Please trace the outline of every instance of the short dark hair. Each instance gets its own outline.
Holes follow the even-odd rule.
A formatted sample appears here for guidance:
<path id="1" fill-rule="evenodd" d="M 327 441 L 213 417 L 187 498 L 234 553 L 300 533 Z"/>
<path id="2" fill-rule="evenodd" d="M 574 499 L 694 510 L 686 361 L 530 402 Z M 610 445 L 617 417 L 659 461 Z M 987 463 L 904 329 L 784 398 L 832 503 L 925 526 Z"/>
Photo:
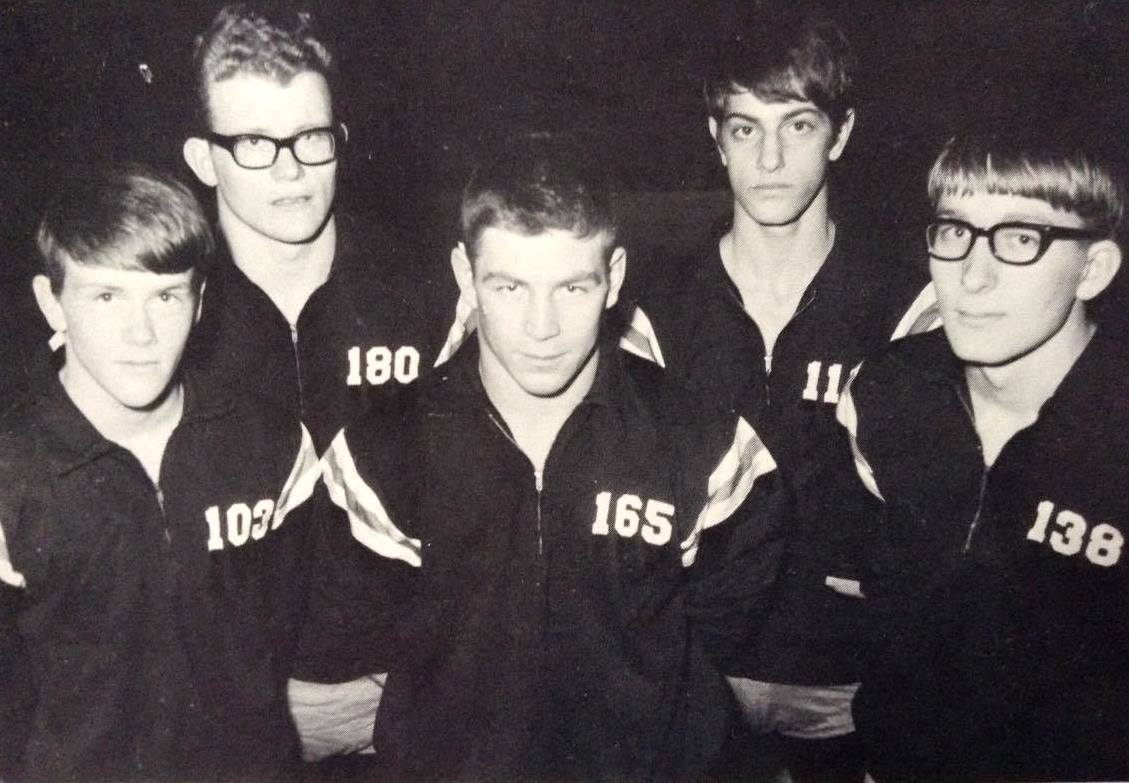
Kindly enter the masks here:
<path id="1" fill-rule="evenodd" d="M 203 278 L 199 271 L 214 249 L 214 237 L 205 213 L 191 190 L 174 177 L 145 166 L 125 164 L 77 172 L 54 194 L 40 221 L 36 238 L 44 272 L 56 294 L 62 291 L 66 261 L 83 265 L 147 271 L 160 274 L 171 274 L 197 269 L 192 282 L 198 290 Z"/>
<path id="2" fill-rule="evenodd" d="M 502 228 L 525 235 L 537 235 L 553 229 L 565 230 L 583 238 L 605 234 L 610 249 L 616 238 L 617 228 L 610 177 L 596 155 L 586 149 L 573 137 L 549 134 L 534 134 L 507 141 L 477 166 L 463 192 L 461 207 L 461 231 L 468 255 L 473 261 L 482 232 L 491 227 Z"/>
<path id="3" fill-rule="evenodd" d="M 323 75 L 332 86 L 335 74 L 334 59 L 329 48 L 320 37 L 311 12 L 303 10 L 289 10 L 285 5 L 238 3 L 225 6 L 219 11 L 206 31 L 196 38 L 193 60 L 196 79 L 198 121 L 205 127 L 211 127 L 208 100 L 210 84 L 241 74 L 253 74 L 267 77 L 284 85 L 301 72 L 314 72 Z"/>
<path id="4" fill-rule="evenodd" d="M 929 197 L 934 210 L 944 196 L 980 193 L 1014 195 L 1043 200 L 1054 208 L 1077 214 L 1089 228 L 1112 238 L 1116 237 L 1124 219 L 1125 203 L 1124 182 L 1119 169 L 1101 149 L 1077 136 L 1038 124 L 1022 121 L 1002 126 L 976 127 L 950 138 L 932 166 L 928 180 Z"/>
<path id="5" fill-rule="evenodd" d="M 845 35 L 839 26 L 817 6 L 803 3 L 782 2 L 778 3 L 758 3 L 733 25 L 731 34 L 719 43 L 714 60 L 706 76 L 704 90 L 708 113 L 718 121 L 722 120 L 727 96 L 748 90 L 765 102 L 810 101 L 828 116 L 837 128 L 842 125 L 854 103 L 854 86 L 857 61 Z"/>

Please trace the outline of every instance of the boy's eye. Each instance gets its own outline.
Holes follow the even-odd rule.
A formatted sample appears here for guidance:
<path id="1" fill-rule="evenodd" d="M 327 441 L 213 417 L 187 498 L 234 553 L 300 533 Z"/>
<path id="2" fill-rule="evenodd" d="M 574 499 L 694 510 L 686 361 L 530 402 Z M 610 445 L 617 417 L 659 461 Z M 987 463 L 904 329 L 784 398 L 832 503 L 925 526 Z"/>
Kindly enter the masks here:
<path id="1" fill-rule="evenodd" d="M 790 127 L 793 132 L 797 134 L 805 134 L 814 130 L 814 124 L 808 120 L 797 120 L 792 122 Z"/>
<path id="2" fill-rule="evenodd" d="M 96 295 L 96 301 L 109 302 L 113 301 L 114 296 L 112 292 L 101 292 Z"/>
<path id="3" fill-rule="evenodd" d="M 737 125 L 732 128 L 731 133 L 734 137 L 742 139 L 751 137 L 754 134 L 755 130 L 754 126 L 750 125 Z"/>
<path id="4" fill-rule="evenodd" d="M 159 294 L 158 297 L 160 301 L 165 303 L 177 301 L 179 298 L 176 293 L 165 291 Z"/>

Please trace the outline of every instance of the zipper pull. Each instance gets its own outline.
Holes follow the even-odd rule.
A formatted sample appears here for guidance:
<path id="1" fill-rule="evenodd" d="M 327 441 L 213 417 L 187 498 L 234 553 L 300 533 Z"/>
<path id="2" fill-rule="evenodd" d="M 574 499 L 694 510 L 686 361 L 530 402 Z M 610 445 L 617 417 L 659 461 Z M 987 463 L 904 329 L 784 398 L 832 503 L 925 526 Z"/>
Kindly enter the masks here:
<path id="1" fill-rule="evenodd" d="M 543 488 L 543 476 L 541 471 L 535 470 L 534 472 L 536 489 L 538 493 L 542 492 Z"/>
<path id="2" fill-rule="evenodd" d="M 772 364 L 773 356 L 770 354 L 766 354 L 764 357 L 764 363 L 766 376 L 767 375 L 771 374 L 772 368 Z"/>
<path id="3" fill-rule="evenodd" d="M 292 344 L 297 347 L 298 341 L 298 333 L 296 324 L 289 324 L 288 322 Z"/>

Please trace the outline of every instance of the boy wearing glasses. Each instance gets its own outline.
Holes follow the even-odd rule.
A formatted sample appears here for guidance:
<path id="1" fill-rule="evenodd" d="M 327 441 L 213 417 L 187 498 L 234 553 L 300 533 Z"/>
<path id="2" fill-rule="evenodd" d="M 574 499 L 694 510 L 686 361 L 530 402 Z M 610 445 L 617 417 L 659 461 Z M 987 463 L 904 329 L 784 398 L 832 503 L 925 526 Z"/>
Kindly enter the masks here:
<path id="1" fill-rule="evenodd" d="M 241 385 L 303 418 L 320 450 L 358 410 L 367 392 L 410 382 L 432 363 L 444 336 L 442 311 L 456 299 L 454 293 L 432 285 L 419 252 L 402 238 L 368 221 L 364 227 L 339 217 L 335 208 L 337 169 L 347 140 L 347 128 L 336 120 L 330 86 L 336 74 L 331 52 L 319 37 L 308 12 L 274 15 L 247 3 L 224 7 L 197 41 L 195 56 L 199 133 L 183 143 L 184 159 L 201 182 L 214 189 L 224 253 L 209 281 L 200 327 L 190 347 L 190 357 L 223 383 Z"/>
<path id="2" fill-rule="evenodd" d="M 878 780 L 1126 779 L 1129 774 L 1129 682 L 1124 665 L 1129 653 L 1129 560 L 1123 555 L 1129 527 L 1129 440 L 1129 349 L 1098 330 L 1088 304 L 1106 289 L 1120 267 L 1121 252 L 1114 239 L 1123 218 L 1123 191 L 1112 170 L 1071 138 L 1041 137 L 1020 128 L 958 136 L 949 142 L 930 171 L 929 192 L 936 214 L 927 234 L 930 264 L 945 330 L 907 339 L 865 364 L 840 402 L 839 416 L 852 435 L 859 475 L 886 509 L 863 588 L 878 632 L 856 706 L 856 720 L 872 752 L 871 771 Z"/>
<path id="3" fill-rule="evenodd" d="M 690 266 L 652 277 L 641 297 L 670 374 L 684 381 L 703 404 L 738 413 L 752 424 L 776 470 L 759 480 L 760 506 L 775 509 L 791 538 L 770 611 L 747 611 L 741 600 L 742 558 L 749 545 L 734 534 L 703 550 L 699 568 L 705 578 L 725 583 L 731 596 L 700 624 L 754 734 L 778 734 L 794 779 L 862 781 L 863 765 L 849 710 L 859 677 L 859 654 L 864 637 L 858 588 L 860 546 L 879 508 L 855 480 L 844 434 L 835 422 L 834 407 L 852 366 L 889 339 L 902 312 L 920 289 L 920 283 L 877 251 L 860 228 L 834 219 L 829 202 L 829 174 L 844 152 L 854 124 L 853 93 L 855 61 L 842 31 L 830 20 L 799 7 L 764 4 L 739 26 L 723 47 L 706 83 L 709 130 L 728 175 L 733 197 L 733 220 L 725 234 L 711 237 Z"/>
<path id="4" fill-rule="evenodd" d="M 310 12 L 278 13 L 250 4 L 223 7 L 195 44 L 199 134 L 183 143 L 184 159 L 200 181 L 215 189 L 222 255 L 209 277 L 201 320 L 189 348 L 188 359 L 217 383 L 244 389 L 306 424 L 319 451 L 363 408 L 368 397 L 411 382 L 433 363 L 446 335 L 444 314 L 458 298 L 447 280 L 434 285 L 421 252 L 411 242 L 371 221 L 350 220 L 335 209 L 337 173 L 348 131 L 335 117 L 331 88 L 336 75 L 332 54 L 315 29 Z M 335 541 L 327 547 L 362 571 L 365 552 L 349 546 L 347 526 L 319 493 L 315 501 L 319 535 Z M 367 661 L 342 688 L 354 690 L 361 713 L 374 709 L 380 692 L 377 681 L 361 676 L 385 670 L 387 660 Z M 292 684 L 295 719 L 315 736 L 321 691 Z M 322 611 L 317 602 L 324 593 L 299 570 L 285 576 L 296 617 L 312 594 L 310 615 Z M 322 755 L 314 739 L 305 746 L 308 758 Z M 360 747 L 369 741 L 363 730 L 356 740 Z"/>
<path id="5" fill-rule="evenodd" d="M 297 770 L 297 740 L 288 712 L 284 687 L 291 608 L 277 589 L 278 574 L 290 574 L 305 557 L 305 506 L 321 474 L 308 432 L 181 369 L 181 356 L 200 308 L 201 268 L 213 249 L 211 229 L 192 192 L 177 181 L 138 166 L 75 175 L 56 196 L 41 221 L 37 238 L 44 271 L 33 280 L 35 297 L 47 321 L 64 342 L 62 369 L 35 382 L 36 393 L 0 421 L 0 750 L 0 770 L 18 781 L 288 780 Z"/>

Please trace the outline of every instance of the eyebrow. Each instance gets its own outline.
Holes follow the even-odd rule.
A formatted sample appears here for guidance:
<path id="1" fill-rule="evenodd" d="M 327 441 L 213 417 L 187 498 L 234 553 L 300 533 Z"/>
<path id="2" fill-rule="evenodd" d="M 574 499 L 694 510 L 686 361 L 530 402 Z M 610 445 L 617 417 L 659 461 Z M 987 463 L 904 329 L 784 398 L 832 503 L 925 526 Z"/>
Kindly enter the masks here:
<path id="1" fill-rule="evenodd" d="M 1023 223 L 1033 225 L 1057 225 L 1049 219 L 1035 216 L 1029 213 L 1006 213 L 999 219 L 994 221 L 991 225 L 997 225 L 1007 223 Z M 947 211 L 939 211 L 935 216 L 940 219 L 948 219 L 959 220 L 964 222 L 973 223 L 972 217 L 963 213 L 946 210 Z"/>
<path id="2" fill-rule="evenodd" d="M 305 132 L 313 130 L 333 130 L 335 126 L 333 120 L 323 123 L 314 123 L 301 126 L 286 136 L 277 136 L 269 132 L 263 128 L 258 128 L 230 133 L 224 133 L 217 131 L 215 132 L 222 136 L 259 136 L 274 139 L 287 139 Z"/>
<path id="3" fill-rule="evenodd" d="M 560 283 L 559 286 L 575 285 L 580 283 L 589 282 L 596 284 L 602 283 L 604 277 L 596 272 L 589 272 L 570 279 L 565 280 Z"/>
<path id="4" fill-rule="evenodd" d="M 598 284 L 604 280 L 603 276 L 596 272 L 589 272 L 559 282 L 555 285 L 558 287 L 587 282 Z M 489 272 L 483 276 L 482 280 L 483 284 L 497 281 L 501 281 L 521 285 L 527 285 L 526 281 L 511 276 L 500 272 Z"/>
<path id="5" fill-rule="evenodd" d="M 787 121 L 805 115 L 816 115 L 820 114 L 820 110 L 815 107 L 800 107 L 784 114 L 781 118 L 782 121 Z M 751 116 L 736 111 L 732 111 L 725 114 L 723 121 L 727 121 L 733 119 L 740 119 L 752 123 L 759 123 L 759 120 Z"/>
<path id="6" fill-rule="evenodd" d="M 504 281 L 514 283 L 523 283 L 523 282 L 506 274 L 498 272 L 488 272 L 483 276 L 482 281 L 484 283 L 499 281 Z"/>

